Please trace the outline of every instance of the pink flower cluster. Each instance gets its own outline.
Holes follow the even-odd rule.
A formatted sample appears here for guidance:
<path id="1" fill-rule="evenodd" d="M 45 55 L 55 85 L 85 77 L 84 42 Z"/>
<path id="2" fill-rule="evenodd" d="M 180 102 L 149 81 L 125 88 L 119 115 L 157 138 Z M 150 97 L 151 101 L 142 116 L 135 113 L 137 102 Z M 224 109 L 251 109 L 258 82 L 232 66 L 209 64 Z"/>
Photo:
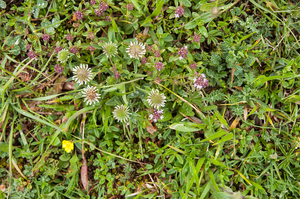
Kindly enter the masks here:
<path id="1" fill-rule="evenodd" d="M 156 62 L 155 65 L 156 70 L 161 71 L 162 70 L 164 66 L 162 62 Z"/>
<path id="2" fill-rule="evenodd" d="M 180 60 L 186 57 L 188 53 L 187 46 L 183 46 L 185 47 L 182 47 L 178 53 L 180 55 L 179 60 Z"/>
<path id="3" fill-rule="evenodd" d="M 180 6 L 178 6 L 175 11 L 175 18 L 177 18 L 181 17 L 184 13 L 184 8 L 183 8 Z"/>
<path id="4" fill-rule="evenodd" d="M 160 119 L 163 119 L 163 110 L 155 109 L 154 110 L 153 114 L 152 114 L 149 116 L 151 120 L 152 118 L 154 122 L 156 122 Z"/>
<path id="5" fill-rule="evenodd" d="M 206 78 L 205 74 L 201 74 L 200 76 L 195 78 L 194 81 L 194 87 L 200 90 L 201 89 L 207 87 L 209 84 L 208 80 Z"/>

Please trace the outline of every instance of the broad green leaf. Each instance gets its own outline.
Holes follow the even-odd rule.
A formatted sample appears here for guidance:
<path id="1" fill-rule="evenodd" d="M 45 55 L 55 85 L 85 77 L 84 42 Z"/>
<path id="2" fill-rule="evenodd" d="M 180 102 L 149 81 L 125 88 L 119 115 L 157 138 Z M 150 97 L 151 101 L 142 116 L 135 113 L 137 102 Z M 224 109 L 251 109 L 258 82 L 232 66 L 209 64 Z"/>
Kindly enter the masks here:
<path id="1" fill-rule="evenodd" d="M 156 3 L 156 8 L 152 14 L 152 16 L 156 17 L 157 16 L 159 15 L 162 9 L 162 8 L 164 1 L 165 0 L 157 0 Z"/>
<path id="2" fill-rule="evenodd" d="M 183 132 L 191 132 L 198 131 L 201 129 L 188 126 L 183 125 L 185 124 L 179 123 L 174 123 L 176 124 L 172 124 L 170 127 L 170 129 L 172 129 Z"/>
<path id="3" fill-rule="evenodd" d="M 230 133 L 226 135 L 221 139 L 217 142 L 212 145 L 216 145 L 224 142 L 233 138 L 233 133 Z"/>
<path id="4" fill-rule="evenodd" d="M 216 183 L 212 170 L 209 168 L 209 173 L 210 179 L 215 189 L 219 192 L 220 191 Z"/>
<path id="5" fill-rule="evenodd" d="M 229 126 L 227 122 L 219 113 L 219 112 L 216 111 L 215 113 L 221 123 L 228 129 L 229 129 Z"/>
<path id="6" fill-rule="evenodd" d="M 118 32 L 118 28 L 117 25 L 112 17 L 110 17 L 113 29 L 115 32 Z"/>
<path id="7" fill-rule="evenodd" d="M 60 131 L 62 131 L 61 129 L 54 124 L 52 124 L 44 120 L 43 120 L 36 116 L 26 111 L 20 109 L 12 105 L 13 109 L 14 109 L 19 113 L 34 120 L 46 125 L 47 125 L 56 129 Z"/>
<path id="8" fill-rule="evenodd" d="M 206 38 L 208 37 L 208 33 L 206 28 L 204 27 L 206 26 L 200 26 L 199 29 L 200 33 Z"/>
<path id="9" fill-rule="evenodd" d="M 200 141 L 203 142 L 215 139 L 224 135 L 228 133 L 227 131 L 226 133 L 226 131 L 222 129 L 222 130 L 219 131 L 214 134 L 208 138 L 207 138 L 203 140 Z"/>

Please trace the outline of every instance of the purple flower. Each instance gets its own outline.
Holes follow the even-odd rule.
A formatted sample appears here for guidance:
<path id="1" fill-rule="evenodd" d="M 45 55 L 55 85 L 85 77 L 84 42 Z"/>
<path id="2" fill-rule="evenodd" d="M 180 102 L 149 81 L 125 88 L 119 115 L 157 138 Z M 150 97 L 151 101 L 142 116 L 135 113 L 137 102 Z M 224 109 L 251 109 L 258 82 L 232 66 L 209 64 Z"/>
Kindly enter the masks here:
<path id="1" fill-rule="evenodd" d="M 58 64 L 57 63 L 54 67 L 54 71 L 57 73 L 62 73 L 64 69 Z"/>
<path id="2" fill-rule="evenodd" d="M 206 78 L 205 74 L 201 74 L 200 76 L 195 78 L 194 81 L 194 87 L 200 90 L 200 89 L 204 88 L 208 86 L 208 80 Z"/>
<path id="3" fill-rule="evenodd" d="M 95 9 L 95 11 L 94 11 L 96 16 L 100 17 L 101 15 L 102 17 L 103 13 L 100 9 Z"/>
<path id="4" fill-rule="evenodd" d="M 143 65 L 145 65 L 146 64 L 148 59 L 146 58 L 142 58 L 141 63 Z"/>
<path id="5" fill-rule="evenodd" d="M 31 44 L 27 44 L 26 47 L 27 50 L 30 50 L 31 46 Z"/>
<path id="6" fill-rule="evenodd" d="M 71 34 L 68 34 L 66 37 L 67 40 L 70 41 L 74 38 L 73 37 Z"/>
<path id="7" fill-rule="evenodd" d="M 190 64 L 190 68 L 193 69 L 195 69 L 197 66 L 197 64 L 193 62 Z"/>
<path id="8" fill-rule="evenodd" d="M 179 5 L 176 9 L 175 14 L 175 18 L 177 18 L 181 17 L 184 13 L 184 9 L 180 6 Z"/>
<path id="9" fill-rule="evenodd" d="M 201 35 L 194 35 L 194 37 L 193 41 L 196 42 L 200 42 L 201 37 L 199 36 Z"/>
<path id="10" fill-rule="evenodd" d="M 156 122 L 160 119 L 163 119 L 163 110 L 155 109 L 154 110 L 153 115 L 152 113 L 149 117 L 151 120 L 152 118 L 154 122 Z"/>
<path id="11" fill-rule="evenodd" d="M 37 60 L 37 56 L 33 51 L 29 51 L 27 55 L 30 59 L 34 59 Z"/>
<path id="12" fill-rule="evenodd" d="M 114 74 L 114 76 L 116 80 L 120 78 L 121 76 L 119 72 L 117 71 L 115 71 Z"/>
<path id="13" fill-rule="evenodd" d="M 92 52 L 94 52 L 95 48 L 92 46 L 88 46 L 90 47 L 86 48 Z"/>
<path id="14" fill-rule="evenodd" d="M 78 50 L 76 47 L 72 47 L 71 49 L 70 47 L 70 52 L 74 54 L 75 54 L 79 51 Z"/>
<path id="15" fill-rule="evenodd" d="M 96 0 L 91 0 L 90 3 L 91 5 L 95 5 L 96 4 Z"/>
<path id="16" fill-rule="evenodd" d="M 127 9 L 130 11 L 134 9 L 134 7 L 133 3 L 129 3 L 131 4 L 127 4 Z"/>
<path id="17" fill-rule="evenodd" d="M 63 48 L 59 46 L 55 48 L 55 53 L 58 54 Z"/>
<path id="18" fill-rule="evenodd" d="M 76 19 L 79 20 L 83 19 L 83 13 L 80 11 L 76 11 L 75 14 Z"/>
<path id="19" fill-rule="evenodd" d="M 155 65 L 156 70 L 161 71 L 162 70 L 164 66 L 162 62 L 156 62 Z"/>
<path id="20" fill-rule="evenodd" d="M 159 50 L 155 50 L 154 55 L 156 57 L 160 57 L 160 51 Z"/>
<path id="21" fill-rule="evenodd" d="M 106 3 L 102 2 L 101 2 L 99 7 L 100 11 L 104 12 L 108 9 L 108 5 Z"/>
<path id="22" fill-rule="evenodd" d="M 49 34 L 43 34 L 42 37 L 44 41 L 49 41 L 50 37 Z"/>
<path id="23" fill-rule="evenodd" d="M 182 47 L 178 53 L 180 55 L 179 60 L 180 60 L 186 57 L 188 53 L 187 46 L 183 46 L 185 47 Z"/>
<path id="24" fill-rule="evenodd" d="M 111 22 L 111 18 L 108 16 L 106 16 L 105 20 L 109 22 Z"/>
<path id="25" fill-rule="evenodd" d="M 89 39 L 94 39 L 95 36 L 94 36 L 93 32 L 88 32 L 88 35 Z"/>
<path id="26" fill-rule="evenodd" d="M 152 46 L 150 45 L 147 46 L 147 51 L 152 51 Z"/>

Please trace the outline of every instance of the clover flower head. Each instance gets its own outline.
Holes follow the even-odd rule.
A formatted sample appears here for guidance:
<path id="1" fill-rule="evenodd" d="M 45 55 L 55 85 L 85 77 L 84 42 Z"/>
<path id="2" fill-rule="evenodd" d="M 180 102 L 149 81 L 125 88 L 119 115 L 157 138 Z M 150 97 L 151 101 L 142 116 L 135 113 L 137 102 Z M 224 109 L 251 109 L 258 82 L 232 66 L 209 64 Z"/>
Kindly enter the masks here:
<path id="1" fill-rule="evenodd" d="M 198 77 L 194 78 L 194 87 L 200 90 L 201 89 L 207 87 L 209 84 L 208 80 L 206 78 L 205 74 L 202 74 Z"/>
<path id="2" fill-rule="evenodd" d="M 94 46 L 89 46 L 87 49 L 92 52 L 94 52 L 96 48 L 92 47 Z"/>
<path id="3" fill-rule="evenodd" d="M 162 70 L 164 66 L 162 62 L 156 62 L 155 65 L 156 70 L 161 71 Z"/>
<path id="4" fill-rule="evenodd" d="M 188 53 L 187 46 L 183 46 L 185 47 L 182 47 L 178 53 L 180 55 L 179 60 L 181 60 L 186 57 Z"/>
<path id="5" fill-rule="evenodd" d="M 100 96 L 100 94 L 98 94 L 98 91 L 96 87 L 94 86 L 86 86 L 88 87 L 83 90 L 85 91 L 82 91 L 83 96 L 85 97 L 84 102 L 88 101 L 87 102 L 88 105 L 92 105 L 92 104 L 100 101 L 98 100 Z"/>
<path id="6" fill-rule="evenodd" d="M 132 40 L 128 48 L 127 49 L 128 55 L 129 53 L 130 58 L 134 58 L 137 59 L 142 58 L 142 56 L 146 53 L 145 46 L 144 44 L 137 42 L 132 42 Z"/>
<path id="7" fill-rule="evenodd" d="M 73 37 L 71 34 L 68 34 L 66 37 L 67 40 L 70 41 L 74 38 Z"/>
<path id="8" fill-rule="evenodd" d="M 80 11 L 76 11 L 75 14 L 76 19 L 79 20 L 83 19 L 83 15 L 84 16 L 82 12 Z"/>
<path id="9" fill-rule="evenodd" d="M 59 52 L 57 56 L 59 62 L 64 63 L 68 60 L 69 56 L 69 51 L 66 49 L 64 49 L 60 51 Z"/>
<path id="10" fill-rule="evenodd" d="M 128 107 L 123 105 L 119 106 L 120 105 L 116 106 L 114 111 L 113 112 L 114 118 L 117 119 L 118 122 L 127 122 L 127 121 L 129 118 L 130 113 L 129 112 Z"/>
<path id="11" fill-rule="evenodd" d="M 162 93 L 161 95 L 157 89 L 152 89 L 152 90 L 149 95 L 147 99 L 147 100 L 150 105 L 151 106 L 157 109 L 161 108 L 159 107 L 164 107 L 165 105 L 166 100 L 165 100 L 166 98 L 164 94 Z"/>
<path id="12" fill-rule="evenodd" d="M 107 42 L 109 43 L 105 43 L 103 46 L 103 48 L 104 54 L 108 57 L 114 57 L 118 52 L 117 45 L 111 42 Z"/>
<path id="13" fill-rule="evenodd" d="M 184 8 L 183 8 L 180 6 L 178 6 L 175 11 L 175 18 L 177 18 L 181 17 L 184 13 Z"/>
<path id="14" fill-rule="evenodd" d="M 62 148 L 64 148 L 67 153 L 70 153 L 74 148 L 74 144 L 72 142 L 65 140 L 63 140 L 62 143 Z"/>
<path id="15" fill-rule="evenodd" d="M 57 63 L 54 67 L 54 71 L 57 73 L 62 73 L 64 69 L 58 64 Z"/>
<path id="16" fill-rule="evenodd" d="M 74 69 L 72 69 L 73 73 L 75 73 L 75 77 L 74 75 L 73 78 L 76 82 L 80 84 L 80 85 L 86 83 L 92 79 L 92 73 L 88 67 L 87 63 L 85 66 L 85 64 L 81 64 L 78 66 L 74 67 Z"/>
<path id="17" fill-rule="evenodd" d="M 44 41 L 49 41 L 50 39 L 50 38 L 49 34 L 43 34 L 42 37 Z"/>
<path id="18" fill-rule="evenodd" d="M 154 122 L 156 122 L 160 119 L 161 119 L 165 118 L 163 116 L 163 110 L 155 109 L 154 108 L 154 112 L 148 117 L 151 119 L 153 119 Z"/>

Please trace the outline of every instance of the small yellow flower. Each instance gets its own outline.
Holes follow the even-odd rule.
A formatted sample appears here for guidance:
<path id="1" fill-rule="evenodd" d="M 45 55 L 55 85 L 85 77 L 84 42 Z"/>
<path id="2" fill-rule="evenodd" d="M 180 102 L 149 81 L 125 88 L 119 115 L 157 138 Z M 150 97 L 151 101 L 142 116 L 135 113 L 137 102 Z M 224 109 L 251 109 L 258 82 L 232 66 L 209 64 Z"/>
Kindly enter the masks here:
<path id="1" fill-rule="evenodd" d="M 65 140 L 63 140 L 62 145 L 62 146 L 68 154 L 69 153 L 74 149 L 74 144 L 72 142 Z"/>

